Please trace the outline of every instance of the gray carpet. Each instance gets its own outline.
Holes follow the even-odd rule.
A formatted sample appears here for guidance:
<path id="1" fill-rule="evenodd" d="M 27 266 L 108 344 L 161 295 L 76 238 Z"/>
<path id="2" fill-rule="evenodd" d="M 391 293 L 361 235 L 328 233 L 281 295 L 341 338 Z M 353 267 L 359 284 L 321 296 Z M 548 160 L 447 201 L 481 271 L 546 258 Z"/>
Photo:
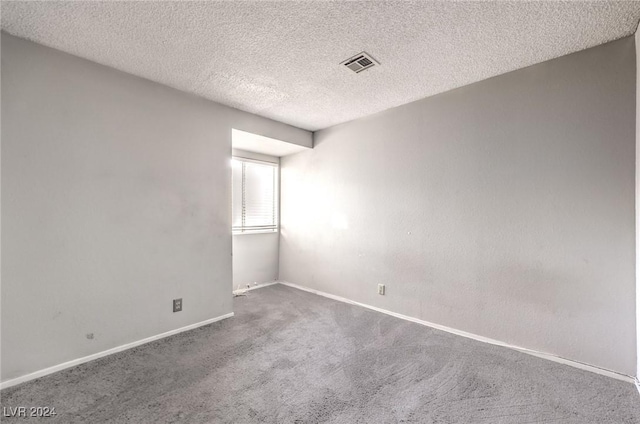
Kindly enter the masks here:
<path id="1" fill-rule="evenodd" d="M 134 423 L 317 423 L 516 423 L 640 423 L 640 397 L 633 385 L 513 351 L 452 335 L 365 309 L 331 300 L 281 285 L 257 289 L 235 300 L 235 317 L 117 354 L 2 391 L 1 406 L 55 406 L 58 416 L 39 422 Z M 2 422 L 29 422 L 23 418 L 4 418 Z"/>

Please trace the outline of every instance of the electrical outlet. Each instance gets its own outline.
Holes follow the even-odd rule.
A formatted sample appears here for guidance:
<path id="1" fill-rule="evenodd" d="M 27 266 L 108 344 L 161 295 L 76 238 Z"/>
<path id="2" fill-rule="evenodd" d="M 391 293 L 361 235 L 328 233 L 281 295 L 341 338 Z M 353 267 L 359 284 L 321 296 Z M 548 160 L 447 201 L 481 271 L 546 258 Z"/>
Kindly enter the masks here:
<path id="1" fill-rule="evenodd" d="M 182 298 L 178 298 L 180 299 L 174 299 L 173 302 L 173 310 L 174 314 L 176 312 L 182 311 Z"/>
<path id="2" fill-rule="evenodd" d="M 378 294 L 381 295 L 385 295 L 385 285 L 383 284 L 378 284 Z"/>

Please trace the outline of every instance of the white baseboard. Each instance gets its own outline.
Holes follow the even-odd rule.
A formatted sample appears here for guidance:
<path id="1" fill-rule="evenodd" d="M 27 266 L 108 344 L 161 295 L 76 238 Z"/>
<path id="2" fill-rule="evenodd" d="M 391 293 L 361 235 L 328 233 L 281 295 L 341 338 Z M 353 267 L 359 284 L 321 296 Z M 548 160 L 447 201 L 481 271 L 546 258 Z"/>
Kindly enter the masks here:
<path id="1" fill-rule="evenodd" d="M 234 316 L 233 312 L 227 314 L 200 322 L 183 327 L 119 346 L 100 352 L 66 362 L 47 368 L 12 379 L 0 382 L 0 389 L 4 389 L 10 387 L 66 369 L 97 359 L 138 346 L 173 335 L 194 329 L 206 325 Z"/>
<path id="2" fill-rule="evenodd" d="M 478 341 L 512 349 L 538 357 L 592 372 L 598 374 L 631 383 L 639 384 L 637 378 L 605 369 L 560 357 L 556 355 L 537 351 L 509 344 L 493 339 L 474 334 L 400 314 L 351 300 L 338 296 L 312 289 L 285 281 L 280 281 L 280 284 L 315 294 L 335 300 L 359 306 L 419 324 Z M 637 385 L 639 392 L 640 390 L 640 385 Z"/>
<path id="3" fill-rule="evenodd" d="M 273 282 L 263 283 L 251 286 L 248 288 L 243 288 L 236 290 L 235 289 L 232 293 L 236 295 L 240 295 L 248 291 L 249 291 L 277 284 L 279 284 L 278 280 Z"/>

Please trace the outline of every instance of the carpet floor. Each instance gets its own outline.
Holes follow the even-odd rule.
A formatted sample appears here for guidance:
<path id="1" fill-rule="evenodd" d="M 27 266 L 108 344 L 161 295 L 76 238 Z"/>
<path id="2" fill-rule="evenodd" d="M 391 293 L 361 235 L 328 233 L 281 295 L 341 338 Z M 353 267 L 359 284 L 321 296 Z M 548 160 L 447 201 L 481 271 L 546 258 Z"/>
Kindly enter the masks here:
<path id="1" fill-rule="evenodd" d="M 144 345 L 4 390 L 0 393 L 3 412 L 18 406 L 47 406 L 56 408 L 57 415 L 38 422 L 87 423 L 465 423 L 515 424 L 534 423 L 616 424 L 640 422 L 640 398 L 634 385 L 517 352 L 467 339 L 359 307 L 335 301 L 282 285 L 272 285 L 235 299 L 235 317 Z M 27 422 L 31 419 L 3 417 L 2 422 Z"/>

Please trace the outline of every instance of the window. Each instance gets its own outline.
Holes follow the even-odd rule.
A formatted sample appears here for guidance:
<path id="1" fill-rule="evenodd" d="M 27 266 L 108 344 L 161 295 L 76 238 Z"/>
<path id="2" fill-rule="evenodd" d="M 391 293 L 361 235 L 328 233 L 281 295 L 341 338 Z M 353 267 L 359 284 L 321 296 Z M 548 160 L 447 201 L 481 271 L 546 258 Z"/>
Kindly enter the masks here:
<path id="1" fill-rule="evenodd" d="M 232 162 L 232 230 L 234 234 L 262 232 L 277 232 L 278 228 L 278 164 L 256 161 L 248 159 L 233 157 Z"/>

